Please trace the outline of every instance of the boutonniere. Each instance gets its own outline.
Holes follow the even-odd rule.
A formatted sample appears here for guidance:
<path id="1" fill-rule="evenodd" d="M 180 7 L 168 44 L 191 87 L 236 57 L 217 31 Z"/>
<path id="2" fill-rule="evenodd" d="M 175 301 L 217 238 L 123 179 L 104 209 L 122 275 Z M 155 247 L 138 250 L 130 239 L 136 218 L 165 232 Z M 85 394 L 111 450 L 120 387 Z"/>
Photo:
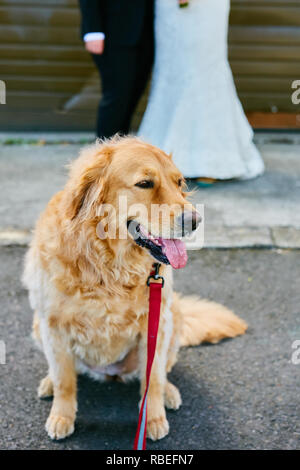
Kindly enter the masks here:
<path id="1" fill-rule="evenodd" d="M 179 6 L 180 8 L 184 8 L 188 6 L 189 5 L 189 1 L 187 0 L 178 0 Z"/>

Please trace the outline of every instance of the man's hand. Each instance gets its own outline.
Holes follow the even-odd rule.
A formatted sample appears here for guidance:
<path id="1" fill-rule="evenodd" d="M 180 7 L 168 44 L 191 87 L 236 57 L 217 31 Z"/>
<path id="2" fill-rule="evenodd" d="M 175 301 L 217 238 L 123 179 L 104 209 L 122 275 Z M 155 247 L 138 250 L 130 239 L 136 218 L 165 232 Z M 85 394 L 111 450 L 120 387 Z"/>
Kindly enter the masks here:
<path id="1" fill-rule="evenodd" d="M 85 47 L 87 51 L 93 54 L 100 55 L 102 55 L 104 51 L 105 40 L 103 39 L 99 40 L 95 40 L 87 41 L 85 43 Z"/>

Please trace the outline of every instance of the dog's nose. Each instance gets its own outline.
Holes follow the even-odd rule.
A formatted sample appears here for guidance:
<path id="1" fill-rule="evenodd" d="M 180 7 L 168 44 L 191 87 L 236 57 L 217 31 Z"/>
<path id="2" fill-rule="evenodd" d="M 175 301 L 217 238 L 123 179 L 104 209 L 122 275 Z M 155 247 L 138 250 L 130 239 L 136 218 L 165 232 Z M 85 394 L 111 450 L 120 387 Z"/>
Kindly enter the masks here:
<path id="1" fill-rule="evenodd" d="M 184 211 L 181 218 L 182 232 L 183 236 L 197 229 L 202 219 L 200 215 L 197 211 L 193 210 L 195 211 Z"/>

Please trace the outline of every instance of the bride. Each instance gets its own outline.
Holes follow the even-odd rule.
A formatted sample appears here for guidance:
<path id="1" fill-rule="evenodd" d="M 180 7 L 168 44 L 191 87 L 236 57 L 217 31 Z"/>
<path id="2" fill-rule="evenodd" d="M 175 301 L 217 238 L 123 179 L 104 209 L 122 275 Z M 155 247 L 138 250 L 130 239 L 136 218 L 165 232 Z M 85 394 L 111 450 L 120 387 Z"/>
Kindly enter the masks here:
<path id="1" fill-rule="evenodd" d="M 227 40 L 230 0 L 191 0 L 187 2 L 180 0 L 156 0 L 155 30 L 156 52 L 151 90 L 148 105 L 138 133 L 146 140 L 168 152 L 172 152 L 175 163 L 187 178 L 199 178 L 217 180 L 222 180 L 235 178 L 250 179 L 263 173 L 264 165 L 260 155 L 252 141 L 253 132 L 245 116 L 236 92 L 230 67 L 227 58 Z M 184 4 L 187 8 L 179 8 Z"/>

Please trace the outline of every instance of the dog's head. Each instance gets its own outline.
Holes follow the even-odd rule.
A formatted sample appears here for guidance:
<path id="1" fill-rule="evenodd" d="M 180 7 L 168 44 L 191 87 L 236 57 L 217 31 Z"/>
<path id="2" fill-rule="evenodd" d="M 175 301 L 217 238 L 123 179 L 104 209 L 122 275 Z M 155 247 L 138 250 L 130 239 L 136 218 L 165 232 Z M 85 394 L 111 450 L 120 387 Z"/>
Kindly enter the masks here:
<path id="1" fill-rule="evenodd" d="M 66 214 L 75 223 L 92 224 L 99 239 L 107 240 L 115 249 L 121 242 L 129 247 L 134 245 L 141 247 L 158 261 L 179 268 L 185 266 L 187 258 L 185 244 L 181 239 L 196 229 L 200 221 L 200 216 L 186 198 L 184 178 L 173 162 L 171 157 L 157 148 L 131 137 L 113 139 L 103 143 L 98 143 L 84 150 L 79 158 L 72 164 L 70 178 L 66 188 L 68 196 Z"/>

